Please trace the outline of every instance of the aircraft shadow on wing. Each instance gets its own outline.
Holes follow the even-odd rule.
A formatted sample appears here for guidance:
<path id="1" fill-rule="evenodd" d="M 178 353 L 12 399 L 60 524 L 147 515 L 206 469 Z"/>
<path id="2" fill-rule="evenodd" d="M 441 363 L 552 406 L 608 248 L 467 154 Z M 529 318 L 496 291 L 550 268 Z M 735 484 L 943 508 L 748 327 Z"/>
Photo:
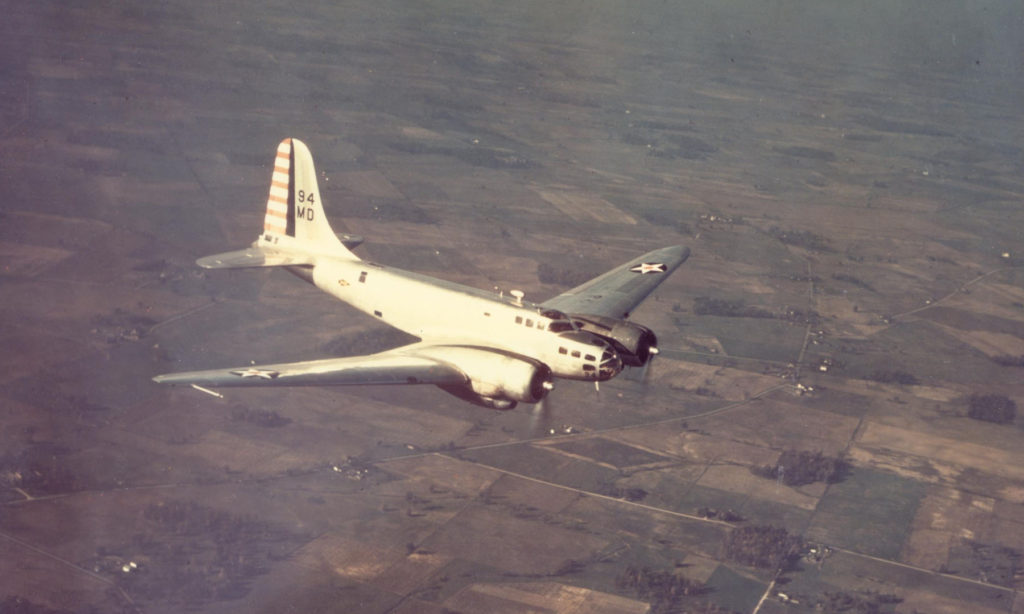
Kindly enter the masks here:
<path id="1" fill-rule="evenodd" d="M 166 374 L 153 378 L 160 383 L 198 387 L 334 385 L 433 384 L 464 400 L 490 408 L 511 409 L 519 402 L 538 403 L 552 390 L 554 378 L 600 382 L 616 377 L 626 366 L 644 366 L 657 351 L 656 336 L 650 329 L 627 320 L 629 313 L 689 257 L 689 248 L 677 245 L 651 251 L 543 303 L 526 302 L 520 292 L 505 296 L 362 260 L 351 251 L 362 239 L 333 232 L 326 218 L 310 151 L 301 141 L 289 137 L 277 149 L 262 235 L 247 249 L 199 258 L 197 265 L 206 268 L 280 267 L 373 317 L 421 339 L 415 343 L 372 355 Z"/>

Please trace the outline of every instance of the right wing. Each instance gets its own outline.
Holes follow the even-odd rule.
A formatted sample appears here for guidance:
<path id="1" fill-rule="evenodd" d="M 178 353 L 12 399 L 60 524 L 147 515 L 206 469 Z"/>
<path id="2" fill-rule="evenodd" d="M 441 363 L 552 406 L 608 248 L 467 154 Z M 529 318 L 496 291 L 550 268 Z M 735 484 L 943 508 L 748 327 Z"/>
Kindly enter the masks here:
<path id="1" fill-rule="evenodd" d="M 673 246 L 652 251 L 549 300 L 541 304 L 542 309 L 554 309 L 570 314 L 586 314 L 617 318 L 624 318 L 689 257 L 690 249 L 683 246 Z"/>
<path id="2" fill-rule="evenodd" d="M 234 368 L 206 370 L 159 375 L 153 378 L 158 383 L 174 385 L 196 385 L 204 387 L 365 385 L 414 384 L 456 385 L 467 384 L 468 378 L 463 372 L 451 365 L 428 357 L 406 354 L 411 345 L 371 355 L 324 359 L 289 363 L 245 366 Z"/>

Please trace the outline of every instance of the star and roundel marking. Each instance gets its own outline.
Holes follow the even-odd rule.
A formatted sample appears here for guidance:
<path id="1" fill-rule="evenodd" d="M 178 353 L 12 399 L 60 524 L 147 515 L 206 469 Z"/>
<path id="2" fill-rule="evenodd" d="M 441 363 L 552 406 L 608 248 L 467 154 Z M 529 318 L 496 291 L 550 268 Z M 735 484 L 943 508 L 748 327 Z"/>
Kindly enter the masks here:
<path id="1" fill-rule="evenodd" d="M 641 263 L 629 269 L 632 272 L 638 273 L 642 275 L 661 273 L 665 272 L 668 269 L 664 263 Z"/>
<path id="2" fill-rule="evenodd" d="M 253 368 L 247 368 L 249 369 L 231 371 L 232 374 L 244 378 L 248 378 L 255 377 L 263 379 L 275 379 L 280 373 L 276 371 Z"/>

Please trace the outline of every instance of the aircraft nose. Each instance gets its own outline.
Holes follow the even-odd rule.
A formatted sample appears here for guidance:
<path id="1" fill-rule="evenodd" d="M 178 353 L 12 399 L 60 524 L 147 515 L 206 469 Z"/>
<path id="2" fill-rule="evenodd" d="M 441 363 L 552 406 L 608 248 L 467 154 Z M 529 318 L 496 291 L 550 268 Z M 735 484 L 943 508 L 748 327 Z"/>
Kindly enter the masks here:
<path id="1" fill-rule="evenodd" d="M 623 368 L 623 362 L 620 356 L 613 350 L 609 349 L 607 353 L 611 355 L 601 362 L 599 372 L 600 380 L 607 380 L 612 378 L 619 374 Z"/>

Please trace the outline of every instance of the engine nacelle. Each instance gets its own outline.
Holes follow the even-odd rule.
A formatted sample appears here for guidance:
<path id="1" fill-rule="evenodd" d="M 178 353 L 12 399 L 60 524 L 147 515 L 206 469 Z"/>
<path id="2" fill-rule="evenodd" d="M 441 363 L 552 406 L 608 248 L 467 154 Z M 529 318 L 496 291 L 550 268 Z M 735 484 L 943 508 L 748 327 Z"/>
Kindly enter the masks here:
<path id="1" fill-rule="evenodd" d="M 623 320 L 591 315 L 571 315 L 572 320 L 583 330 L 590 332 L 607 340 L 619 355 L 625 364 L 635 367 L 645 365 L 652 354 L 657 354 L 657 338 L 652 330 L 644 326 Z"/>
<path id="2" fill-rule="evenodd" d="M 492 349 L 469 346 L 442 346 L 426 349 L 420 352 L 433 358 L 449 363 L 464 373 L 469 380 L 465 386 L 447 385 L 441 386 L 444 390 L 473 403 L 497 409 L 511 409 L 518 402 L 535 403 L 544 398 L 553 386 L 551 382 L 551 369 L 545 364 L 521 355 Z"/>

